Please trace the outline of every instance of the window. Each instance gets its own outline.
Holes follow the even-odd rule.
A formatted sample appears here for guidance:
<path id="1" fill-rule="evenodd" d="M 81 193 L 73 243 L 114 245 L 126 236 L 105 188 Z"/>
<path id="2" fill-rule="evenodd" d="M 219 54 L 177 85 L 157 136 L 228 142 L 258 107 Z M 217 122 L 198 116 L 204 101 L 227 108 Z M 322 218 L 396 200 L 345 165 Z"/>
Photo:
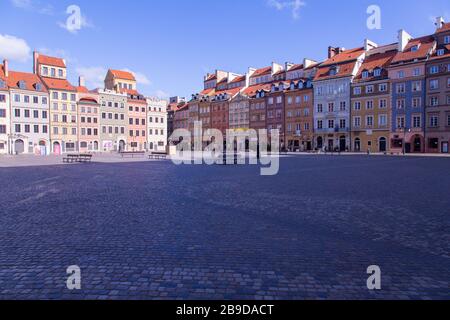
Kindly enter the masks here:
<path id="1" fill-rule="evenodd" d="M 58 99 L 58 92 L 53 92 L 52 94 L 52 98 L 56 100 Z"/>
<path id="2" fill-rule="evenodd" d="M 366 88 L 366 93 L 369 94 L 374 92 L 374 86 L 372 85 L 368 86 Z"/>
<path id="3" fill-rule="evenodd" d="M 339 125 L 340 127 L 340 129 L 346 129 L 346 120 L 344 119 L 340 119 Z"/>
<path id="4" fill-rule="evenodd" d="M 38 125 L 34 125 L 34 133 L 39 133 L 39 126 Z"/>
<path id="5" fill-rule="evenodd" d="M 268 99 L 268 103 L 269 105 L 273 105 L 274 101 L 274 100 L 272 97 Z"/>
<path id="6" fill-rule="evenodd" d="M 369 110 L 373 109 L 373 101 L 367 101 L 366 104 L 366 109 Z"/>
<path id="7" fill-rule="evenodd" d="M 322 113 L 323 111 L 323 105 L 322 104 L 318 104 L 317 107 L 317 113 Z"/>
<path id="8" fill-rule="evenodd" d="M 405 93 L 405 83 L 400 83 L 396 85 L 397 90 L 396 91 L 398 94 Z"/>
<path id="9" fill-rule="evenodd" d="M 379 102 L 379 107 L 380 109 L 384 109 L 387 108 L 387 100 L 385 99 L 380 99 Z"/>
<path id="10" fill-rule="evenodd" d="M 15 131 L 16 133 L 20 133 L 21 131 L 21 125 L 19 124 L 15 124 Z"/>
<path id="11" fill-rule="evenodd" d="M 439 120 L 437 115 L 432 115 L 430 118 L 430 127 L 438 127 L 438 124 Z"/>
<path id="12" fill-rule="evenodd" d="M 354 117 L 353 119 L 354 125 L 355 128 L 359 128 L 361 125 L 361 119 L 358 115 L 358 117 Z"/>
<path id="13" fill-rule="evenodd" d="M 317 123 L 317 128 L 319 129 L 323 129 L 323 121 L 322 120 L 318 120 Z"/>
<path id="14" fill-rule="evenodd" d="M 374 70 L 374 76 L 376 77 L 380 77 L 381 75 L 381 71 L 383 71 L 379 68 L 378 68 Z"/>
<path id="15" fill-rule="evenodd" d="M 6 134 L 6 125 L 0 125 L 0 134 Z"/>
<path id="16" fill-rule="evenodd" d="M 378 123 L 380 127 L 386 127 L 387 125 L 387 115 L 382 114 L 384 115 L 379 115 L 378 118 Z"/>
<path id="17" fill-rule="evenodd" d="M 334 112 L 334 103 L 328 103 L 328 112 Z"/>
<path id="18" fill-rule="evenodd" d="M 61 69 L 58 70 L 59 77 L 63 77 L 63 70 Z"/>
<path id="19" fill-rule="evenodd" d="M 61 99 L 65 101 L 67 100 L 67 93 L 62 93 L 62 98 Z"/>
<path id="20" fill-rule="evenodd" d="M 405 76 L 404 71 L 398 71 L 397 74 L 397 78 L 404 78 Z"/>
<path id="21" fill-rule="evenodd" d="M 34 110 L 33 113 L 33 117 L 35 118 L 39 118 L 39 114 L 38 110 Z"/>
<path id="22" fill-rule="evenodd" d="M 413 116 L 413 128 L 421 128 L 421 116 L 417 115 L 415 116 Z"/>
<path id="23" fill-rule="evenodd" d="M 290 106 L 293 102 L 293 99 L 290 95 L 287 100 L 287 102 Z"/>
<path id="24" fill-rule="evenodd" d="M 373 126 L 373 116 L 367 116 L 366 119 L 366 126 L 371 127 Z"/>
<path id="25" fill-rule="evenodd" d="M 450 36 L 445 36 L 444 39 L 444 44 L 450 44 Z"/>
<path id="26" fill-rule="evenodd" d="M 14 111 L 15 117 L 20 117 L 21 115 L 20 109 L 15 109 Z"/>
<path id="27" fill-rule="evenodd" d="M 450 78 L 447 78 L 447 87 L 450 88 Z"/>
<path id="28" fill-rule="evenodd" d="M 422 102 L 421 98 L 417 97 L 416 97 L 412 99 L 412 105 L 414 108 L 418 108 L 421 107 L 421 102 Z"/>
<path id="29" fill-rule="evenodd" d="M 421 91 L 421 82 L 419 81 L 414 81 L 412 84 L 412 90 L 413 92 L 417 92 Z"/>
<path id="30" fill-rule="evenodd" d="M 328 123 L 328 128 L 330 129 L 334 129 L 334 120 L 329 120 Z"/>
<path id="31" fill-rule="evenodd" d="M 397 102 L 397 109 L 404 109 L 405 107 L 405 99 L 398 99 Z"/>
<path id="32" fill-rule="evenodd" d="M 430 74 L 437 74 L 439 71 L 439 66 L 434 66 L 430 67 Z"/>
<path id="33" fill-rule="evenodd" d="M 384 84 L 380 84 L 379 87 L 379 91 L 382 92 L 386 92 L 387 90 L 387 85 L 385 82 Z"/>
<path id="34" fill-rule="evenodd" d="M 24 111 L 24 117 L 26 118 L 30 118 L 30 110 L 26 109 Z"/>
<path id="35" fill-rule="evenodd" d="M 354 110 L 361 110 L 361 102 L 357 101 L 355 102 L 354 103 Z"/>
<path id="36" fill-rule="evenodd" d="M 45 105 L 48 103 L 47 98 L 48 97 L 42 97 L 42 104 Z"/>
<path id="37" fill-rule="evenodd" d="M 439 104 L 439 98 L 435 96 L 433 97 L 431 97 L 430 100 L 430 106 L 438 106 Z"/>
<path id="38" fill-rule="evenodd" d="M 365 71 L 362 72 L 362 78 L 365 79 L 369 77 L 369 72 L 365 70 Z"/>
<path id="39" fill-rule="evenodd" d="M 430 88 L 431 90 L 435 90 L 439 88 L 439 80 L 437 79 L 432 79 L 434 80 L 430 80 Z"/>
<path id="40" fill-rule="evenodd" d="M 420 76 L 421 74 L 420 68 L 415 68 L 413 71 L 413 76 Z"/>
<path id="41" fill-rule="evenodd" d="M 0 96 L 0 102 L 5 102 L 6 100 L 6 96 L 2 94 Z"/>
<path id="42" fill-rule="evenodd" d="M 0 109 L 0 118 L 6 118 L 6 110 L 4 109 Z"/>
<path id="43" fill-rule="evenodd" d="M 405 119 L 402 115 L 401 117 L 397 117 L 397 129 L 404 129 L 405 127 Z"/>
<path id="44" fill-rule="evenodd" d="M 281 104 L 283 101 L 283 97 L 282 96 L 278 96 L 276 100 L 277 104 Z"/>
<path id="45" fill-rule="evenodd" d="M 361 93 L 361 87 L 355 87 L 353 91 L 354 93 L 354 95 L 360 95 Z"/>

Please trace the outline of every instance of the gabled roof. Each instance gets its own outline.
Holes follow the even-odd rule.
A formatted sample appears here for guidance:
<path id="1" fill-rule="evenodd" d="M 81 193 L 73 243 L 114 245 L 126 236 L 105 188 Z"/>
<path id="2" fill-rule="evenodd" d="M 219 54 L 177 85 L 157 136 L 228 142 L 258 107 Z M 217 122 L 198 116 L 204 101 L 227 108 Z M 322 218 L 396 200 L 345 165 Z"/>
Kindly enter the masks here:
<path id="1" fill-rule="evenodd" d="M 430 58 L 430 60 L 434 60 L 445 59 L 450 58 L 450 44 L 446 45 L 445 45 L 437 47 Z M 438 55 L 438 51 L 440 50 L 444 50 L 444 54 L 442 55 Z"/>
<path id="2" fill-rule="evenodd" d="M 69 91 L 76 92 L 76 88 L 70 84 L 67 80 L 63 79 L 58 79 L 52 78 L 42 77 L 42 80 L 47 88 L 53 90 Z"/>
<path id="3" fill-rule="evenodd" d="M 217 79 L 217 78 L 216 74 L 210 74 L 206 79 L 205 81 L 209 81 L 212 80 Z"/>
<path id="4" fill-rule="evenodd" d="M 251 77 L 256 77 L 260 76 L 267 75 L 271 74 L 272 70 L 272 67 L 270 66 L 262 68 L 256 70 L 252 75 Z"/>
<path id="5" fill-rule="evenodd" d="M 303 64 L 296 64 L 293 66 L 288 70 L 286 71 L 289 72 L 293 71 L 302 70 L 304 68 Z"/>
<path id="6" fill-rule="evenodd" d="M 361 55 L 365 53 L 365 49 L 363 47 L 347 50 L 346 50 L 327 60 L 318 66 L 318 70 L 315 76 L 314 80 L 317 81 L 330 79 L 335 78 L 345 77 L 352 76 L 357 60 Z M 335 67 L 336 69 L 336 74 L 331 74 L 331 70 Z"/>
<path id="7" fill-rule="evenodd" d="M 111 69 L 109 71 L 115 78 L 125 80 L 132 81 L 136 81 L 135 77 L 134 76 L 131 72 L 119 70 L 115 70 Z"/>
<path id="8" fill-rule="evenodd" d="M 9 75 L 7 80 L 9 88 L 19 89 L 19 82 L 24 80 L 25 86 L 24 90 L 34 91 L 38 91 L 36 89 L 36 84 L 40 84 L 42 89 L 38 92 L 47 92 L 46 88 L 37 75 L 32 73 L 17 72 L 13 71 L 9 71 Z"/>
<path id="9" fill-rule="evenodd" d="M 63 59 L 55 57 L 48 56 L 39 54 L 38 58 L 37 60 L 39 64 L 47 65 L 56 67 L 65 68 L 66 68 L 66 65 Z"/>
<path id="10" fill-rule="evenodd" d="M 439 33 L 450 31 L 450 23 L 444 23 L 443 26 L 436 31 L 437 35 Z"/>
<path id="11" fill-rule="evenodd" d="M 403 51 L 404 52 L 398 52 L 394 58 L 391 64 L 397 64 L 403 62 L 407 62 L 412 61 L 418 59 L 424 59 L 428 57 L 432 50 L 434 45 L 435 41 L 433 36 L 426 36 L 410 40 Z M 412 49 L 417 47 L 418 46 L 417 50 L 415 51 Z"/>
<path id="12" fill-rule="evenodd" d="M 239 76 L 235 78 L 229 83 L 234 83 L 241 82 L 246 80 L 246 76 Z"/>
<path id="13" fill-rule="evenodd" d="M 261 90 L 268 91 L 270 91 L 271 85 L 273 84 L 269 83 L 265 83 L 267 84 L 262 84 L 251 86 L 247 88 L 242 93 L 250 98 L 251 98 L 255 97 L 257 92 Z"/>
<path id="14" fill-rule="evenodd" d="M 398 50 L 393 50 L 384 53 L 380 53 L 371 55 L 366 58 L 363 63 L 356 76 L 355 77 L 354 81 L 362 81 L 360 82 L 370 81 L 387 78 L 388 74 L 387 69 L 396 55 Z M 382 71 L 379 77 L 374 77 L 373 71 L 379 67 Z M 369 77 L 363 79 L 362 75 L 364 71 L 369 71 Z"/>
<path id="15" fill-rule="evenodd" d="M 319 67 L 344 63 L 351 61 L 355 61 L 358 57 L 362 55 L 365 51 L 363 47 L 358 47 L 360 48 L 348 49 L 350 50 L 345 50 L 331 58 L 328 59 L 322 63 Z"/>

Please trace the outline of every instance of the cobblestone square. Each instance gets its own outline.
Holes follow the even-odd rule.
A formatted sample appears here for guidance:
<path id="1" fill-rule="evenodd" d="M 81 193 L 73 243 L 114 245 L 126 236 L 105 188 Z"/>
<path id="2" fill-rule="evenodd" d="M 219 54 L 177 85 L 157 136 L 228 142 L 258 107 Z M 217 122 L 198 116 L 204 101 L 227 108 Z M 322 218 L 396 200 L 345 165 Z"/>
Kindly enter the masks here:
<path id="1" fill-rule="evenodd" d="M 262 178 L 258 166 L 175 166 L 169 161 L 77 164 L 0 168 L 0 299 L 346 299 L 450 299 L 450 158 L 420 158 L 347 156 L 290 156 L 281 159 L 279 175 Z M 66 268 L 77 264 L 81 269 L 82 290 L 69 291 L 66 287 Z M 367 268 L 376 264 L 382 269 L 382 291 L 367 290 Z"/>

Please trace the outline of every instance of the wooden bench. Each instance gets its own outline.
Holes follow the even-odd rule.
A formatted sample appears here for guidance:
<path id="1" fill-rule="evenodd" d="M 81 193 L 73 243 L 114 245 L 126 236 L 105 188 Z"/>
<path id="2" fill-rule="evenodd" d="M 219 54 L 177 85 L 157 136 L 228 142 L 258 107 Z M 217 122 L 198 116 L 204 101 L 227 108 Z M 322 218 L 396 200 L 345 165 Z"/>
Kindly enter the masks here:
<path id="1" fill-rule="evenodd" d="M 145 151 L 129 151 L 125 152 L 122 152 L 120 153 L 122 157 L 122 158 L 129 157 L 134 158 L 135 156 L 140 157 L 146 156 L 145 155 Z"/>
<path id="2" fill-rule="evenodd" d="M 149 160 L 166 160 L 167 158 L 167 154 L 163 152 L 153 152 L 148 156 L 149 158 Z"/>
<path id="3" fill-rule="evenodd" d="M 92 154 L 68 154 L 63 158 L 63 162 L 66 163 L 86 163 L 91 162 L 92 158 Z"/>

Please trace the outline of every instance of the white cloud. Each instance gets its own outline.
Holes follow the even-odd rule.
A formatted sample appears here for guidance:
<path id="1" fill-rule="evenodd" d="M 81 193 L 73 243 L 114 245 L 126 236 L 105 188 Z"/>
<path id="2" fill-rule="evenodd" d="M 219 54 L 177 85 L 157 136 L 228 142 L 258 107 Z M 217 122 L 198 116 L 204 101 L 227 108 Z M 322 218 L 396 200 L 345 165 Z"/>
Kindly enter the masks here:
<path id="1" fill-rule="evenodd" d="M 22 39 L 13 36 L 7 35 L 0 35 L 0 58 L 5 58 L 10 60 L 14 60 L 20 62 L 26 62 L 31 56 L 31 50 L 26 41 Z"/>
<path id="2" fill-rule="evenodd" d="M 271 7 L 275 8 L 276 10 L 281 11 L 286 9 L 290 9 L 292 13 L 292 17 L 295 19 L 299 19 L 300 17 L 300 11 L 301 7 L 305 6 L 307 4 L 301 0 L 267 0 L 267 4 Z"/>
<path id="3" fill-rule="evenodd" d="M 153 95 L 153 96 L 163 99 L 169 98 L 170 96 L 170 94 L 162 90 L 156 90 Z"/>
<path id="4" fill-rule="evenodd" d="M 10 0 L 13 6 L 25 10 L 33 11 L 42 14 L 49 15 L 53 15 L 54 13 L 54 9 L 52 5 L 50 4 L 44 4 L 40 1 L 34 0 Z"/>
<path id="5" fill-rule="evenodd" d="M 102 67 L 78 67 L 77 69 L 76 67 L 76 72 L 79 76 L 83 76 L 85 78 L 86 82 L 86 86 L 89 88 L 103 88 L 104 86 L 104 80 L 107 73 L 107 69 Z"/>
<path id="6" fill-rule="evenodd" d="M 123 71 L 126 71 L 132 73 L 135 77 L 138 84 L 145 85 L 151 85 L 152 83 L 149 79 L 145 74 L 139 72 L 135 72 L 129 69 L 123 69 Z"/>

